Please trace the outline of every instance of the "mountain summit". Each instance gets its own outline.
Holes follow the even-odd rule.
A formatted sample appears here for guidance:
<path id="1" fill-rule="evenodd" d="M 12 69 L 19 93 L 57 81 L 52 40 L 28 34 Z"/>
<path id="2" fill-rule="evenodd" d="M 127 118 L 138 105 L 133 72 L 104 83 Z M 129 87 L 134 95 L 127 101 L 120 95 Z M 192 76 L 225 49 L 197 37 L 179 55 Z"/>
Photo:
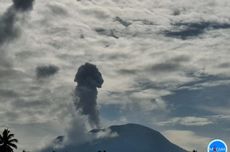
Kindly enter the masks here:
<path id="1" fill-rule="evenodd" d="M 122 125 L 112 126 L 108 128 L 115 136 L 113 137 L 102 138 L 94 140 L 91 142 L 76 146 L 73 145 L 68 147 L 69 150 L 75 152 L 79 151 L 80 152 L 96 152 L 100 151 L 113 152 L 185 152 L 187 151 L 183 149 L 172 143 L 168 140 L 162 135 L 158 132 L 150 128 L 136 124 L 125 124 L 127 125 Z M 91 131 L 91 133 L 95 134 L 99 134 L 108 129 L 96 129 Z"/>

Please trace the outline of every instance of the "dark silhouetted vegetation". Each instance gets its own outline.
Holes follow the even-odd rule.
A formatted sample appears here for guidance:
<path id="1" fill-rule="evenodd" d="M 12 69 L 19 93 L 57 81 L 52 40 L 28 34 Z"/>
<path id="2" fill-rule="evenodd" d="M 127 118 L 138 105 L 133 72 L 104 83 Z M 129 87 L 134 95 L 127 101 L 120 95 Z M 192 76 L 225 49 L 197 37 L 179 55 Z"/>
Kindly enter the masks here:
<path id="1" fill-rule="evenodd" d="M 1 135 L 0 136 L 0 152 L 11 152 L 15 151 L 12 149 L 17 149 L 17 145 L 15 144 L 19 141 L 17 139 L 13 138 L 14 136 L 14 134 L 11 134 L 9 129 L 5 129 Z"/>

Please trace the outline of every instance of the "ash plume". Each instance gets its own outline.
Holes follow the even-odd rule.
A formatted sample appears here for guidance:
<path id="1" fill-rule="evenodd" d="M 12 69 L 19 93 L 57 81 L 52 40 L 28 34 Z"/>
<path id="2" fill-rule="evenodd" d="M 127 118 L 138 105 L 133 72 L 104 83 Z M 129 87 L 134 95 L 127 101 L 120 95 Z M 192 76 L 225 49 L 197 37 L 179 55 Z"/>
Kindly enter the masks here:
<path id="1" fill-rule="evenodd" d="M 74 92 L 75 98 L 74 103 L 78 112 L 79 110 L 81 114 L 86 115 L 88 116 L 89 122 L 91 126 L 91 127 L 95 127 L 98 128 L 100 120 L 99 119 L 99 113 L 97 109 L 97 88 L 101 88 L 102 85 L 104 81 L 101 74 L 98 69 L 95 65 L 88 63 L 86 63 L 80 67 L 77 72 L 75 77 L 74 81 L 77 82 L 77 85 L 75 89 L 75 94 Z"/>
<path id="2" fill-rule="evenodd" d="M 32 9 L 34 0 L 13 0 L 13 5 L 10 6 L 3 15 L 0 16 L 0 46 L 7 42 L 8 42 L 16 38 L 19 34 L 19 30 L 16 26 L 16 22 L 18 21 L 17 14 L 22 12 L 26 12 Z"/>

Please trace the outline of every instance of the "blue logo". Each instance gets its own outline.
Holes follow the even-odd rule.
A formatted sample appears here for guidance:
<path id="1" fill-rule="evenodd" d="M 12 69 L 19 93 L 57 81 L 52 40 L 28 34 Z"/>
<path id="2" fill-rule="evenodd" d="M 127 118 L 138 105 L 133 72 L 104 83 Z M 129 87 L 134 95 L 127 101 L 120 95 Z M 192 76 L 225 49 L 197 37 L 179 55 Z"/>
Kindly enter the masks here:
<path id="1" fill-rule="evenodd" d="M 214 139 L 216 140 L 212 140 L 209 144 L 207 150 L 207 152 L 227 152 L 227 146 L 225 142 L 219 139 Z"/>

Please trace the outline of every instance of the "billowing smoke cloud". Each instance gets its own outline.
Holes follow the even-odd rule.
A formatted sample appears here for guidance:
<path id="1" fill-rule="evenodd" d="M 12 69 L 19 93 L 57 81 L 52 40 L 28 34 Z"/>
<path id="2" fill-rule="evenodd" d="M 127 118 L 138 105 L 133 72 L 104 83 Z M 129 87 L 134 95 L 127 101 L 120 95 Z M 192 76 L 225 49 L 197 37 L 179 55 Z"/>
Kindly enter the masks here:
<path id="1" fill-rule="evenodd" d="M 79 68 L 74 80 L 74 81 L 78 83 L 78 84 L 75 89 L 75 99 L 74 103 L 76 107 L 77 110 L 84 115 L 87 115 L 89 119 L 89 124 L 90 122 L 91 127 L 99 127 L 99 113 L 97 109 L 97 88 L 101 88 L 102 85 L 104 81 L 101 74 L 96 66 L 92 64 L 88 63 L 86 63 Z"/>
<path id="2" fill-rule="evenodd" d="M 33 1 L 35 0 L 13 0 L 13 5 L 9 7 L 5 13 L 1 16 L 0 17 L 0 46 L 9 41 L 15 39 L 18 35 L 19 30 L 20 29 L 16 28 L 17 17 L 17 14 L 21 12 L 25 12 L 31 10 L 33 6 Z"/>
<path id="3" fill-rule="evenodd" d="M 50 152 L 54 151 L 59 152 L 68 152 L 72 151 L 72 152 L 77 151 L 79 150 L 73 150 L 75 149 L 74 146 L 78 147 L 77 146 L 87 142 L 89 142 L 96 138 L 87 130 L 91 128 L 88 125 L 87 121 L 87 117 L 83 115 L 80 115 L 72 106 L 68 108 L 68 109 L 71 115 L 70 121 L 67 124 L 66 128 L 66 132 L 64 136 L 60 136 L 56 137 L 53 141 L 44 143 L 43 147 L 40 148 L 42 149 L 37 149 L 36 152 Z"/>
<path id="4" fill-rule="evenodd" d="M 99 114 L 97 108 L 97 101 L 96 103 L 97 95 L 97 88 L 101 88 L 104 81 L 101 74 L 98 69 L 95 65 L 88 63 L 83 64 L 85 65 L 80 66 L 76 74 L 74 81 L 78 83 L 75 89 L 75 98 L 74 102 L 76 109 L 71 105 L 68 108 L 69 113 L 70 111 L 71 117 L 70 122 L 66 124 L 68 124 L 65 136 L 59 136 L 49 143 L 42 148 L 37 150 L 40 152 L 48 152 L 52 151 L 61 152 L 72 152 L 81 151 L 85 149 L 85 144 L 93 142 L 98 140 L 112 138 L 119 136 L 116 132 L 112 132 L 112 130 L 108 128 L 104 129 L 99 129 Z M 92 127 L 97 127 L 97 128 L 92 130 Z"/>
<path id="5" fill-rule="evenodd" d="M 51 151 L 60 152 L 73 152 L 84 151 L 85 147 L 85 144 L 90 143 L 92 143 L 102 139 L 114 138 L 118 136 L 117 132 L 113 132 L 110 128 L 89 130 L 92 128 L 90 127 L 87 121 L 88 118 L 84 115 L 79 114 L 79 112 L 74 109 L 74 112 L 71 107 L 69 110 L 72 115 L 71 119 L 68 125 L 65 136 L 60 136 L 56 137 L 53 141 L 46 143 L 42 148 L 37 150 L 36 152 L 53 152 Z"/>

